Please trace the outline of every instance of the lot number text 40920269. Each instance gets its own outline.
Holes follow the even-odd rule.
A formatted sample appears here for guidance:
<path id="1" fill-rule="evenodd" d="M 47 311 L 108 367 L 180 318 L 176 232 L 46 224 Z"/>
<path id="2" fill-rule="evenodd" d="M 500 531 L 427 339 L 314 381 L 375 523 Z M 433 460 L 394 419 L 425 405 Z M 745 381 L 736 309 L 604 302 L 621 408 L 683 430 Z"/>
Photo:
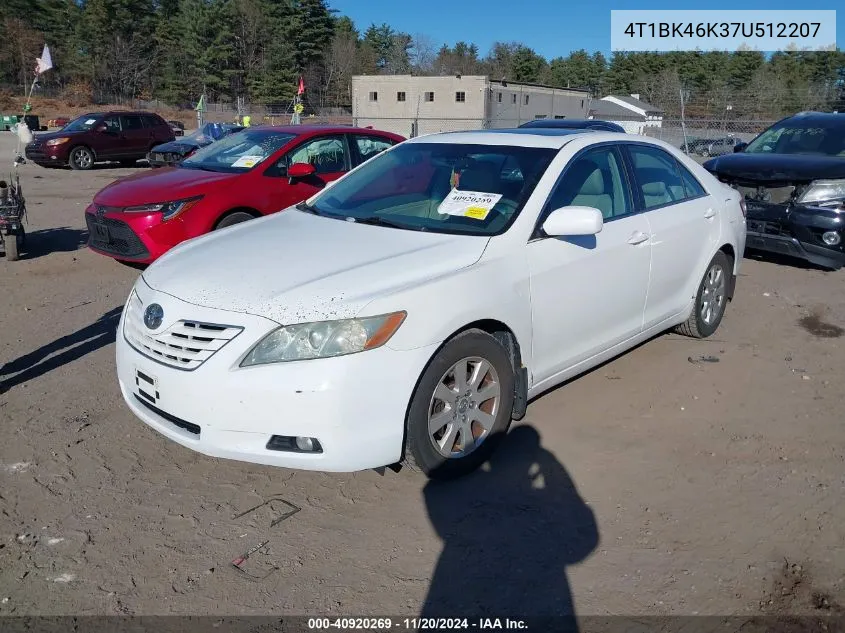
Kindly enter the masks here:
<path id="1" fill-rule="evenodd" d="M 821 22 L 757 22 L 753 23 L 739 22 L 702 22 L 698 23 L 686 22 L 629 22 L 624 31 L 625 36 L 640 38 L 646 37 L 655 38 L 735 38 L 739 37 L 752 38 L 799 38 L 816 37 L 821 26 Z"/>
<path id="2" fill-rule="evenodd" d="M 333 618 L 324 618 L 308 618 L 307 625 L 308 630 L 339 630 L 343 631 L 362 630 L 388 631 L 393 630 L 415 631 L 474 630 L 524 630 L 528 628 L 526 622 L 520 619 L 500 618 L 397 618 L 351 618 L 347 617 Z"/>

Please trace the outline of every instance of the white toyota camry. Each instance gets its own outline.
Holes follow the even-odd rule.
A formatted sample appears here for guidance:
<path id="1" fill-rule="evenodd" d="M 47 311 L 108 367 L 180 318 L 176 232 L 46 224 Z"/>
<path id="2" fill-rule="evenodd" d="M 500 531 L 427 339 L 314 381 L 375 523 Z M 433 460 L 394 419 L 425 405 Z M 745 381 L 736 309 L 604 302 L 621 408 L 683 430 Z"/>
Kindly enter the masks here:
<path id="1" fill-rule="evenodd" d="M 643 137 L 604 132 L 530 129 L 437 134 L 416 138 L 383 152 L 297 207 L 183 243 L 143 272 L 126 303 L 118 330 L 117 367 L 122 396 L 136 416 L 170 439 L 207 455 L 293 468 L 343 472 L 409 462 L 436 479 L 469 472 L 485 460 L 514 419 L 522 418 L 529 399 L 671 327 L 694 337 L 709 337 L 718 327 L 732 294 L 745 245 L 744 205 L 738 192 L 723 185 L 673 146 Z"/>

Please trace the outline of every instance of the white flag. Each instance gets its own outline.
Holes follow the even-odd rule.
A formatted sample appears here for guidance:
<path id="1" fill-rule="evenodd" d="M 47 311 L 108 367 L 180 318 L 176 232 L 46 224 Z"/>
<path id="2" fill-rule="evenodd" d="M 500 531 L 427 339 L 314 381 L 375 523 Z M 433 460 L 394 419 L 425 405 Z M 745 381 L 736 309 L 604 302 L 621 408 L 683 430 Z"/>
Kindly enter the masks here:
<path id="1" fill-rule="evenodd" d="M 49 48 L 45 43 L 41 58 L 37 58 L 37 63 L 36 74 L 40 75 L 49 70 L 53 68 L 53 65 Z"/>

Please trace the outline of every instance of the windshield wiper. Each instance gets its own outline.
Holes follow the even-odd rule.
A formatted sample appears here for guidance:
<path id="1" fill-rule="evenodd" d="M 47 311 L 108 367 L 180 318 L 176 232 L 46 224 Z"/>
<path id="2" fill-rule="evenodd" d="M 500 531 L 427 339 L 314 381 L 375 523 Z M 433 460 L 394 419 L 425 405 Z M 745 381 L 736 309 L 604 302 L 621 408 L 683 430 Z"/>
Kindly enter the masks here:
<path id="1" fill-rule="evenodd" d="M 351 216 L 346 219 L 357 223 L 395 228 L 408 230 L 427 231 L 427 228 L 423 226 L 415 226 L 399 223 L 384 219 L 385 218 L 377 216 L 361 217 L 351 217 Z"/>
<path id="2" fill-rule="evenodd" d="M 321 215 L 316 208 L 312 206 L 307 204 L 307 202 L 303 201 L 294 206 L 296 209 L 305 212 L 320 216 Z"/>

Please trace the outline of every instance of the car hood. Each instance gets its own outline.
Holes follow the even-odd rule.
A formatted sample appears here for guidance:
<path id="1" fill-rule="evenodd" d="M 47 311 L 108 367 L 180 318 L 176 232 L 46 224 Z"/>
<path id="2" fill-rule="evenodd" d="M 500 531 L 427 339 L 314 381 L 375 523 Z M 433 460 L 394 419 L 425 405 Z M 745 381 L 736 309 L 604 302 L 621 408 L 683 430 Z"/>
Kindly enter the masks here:
<path id="1" fill-rule="evenodd" d="M 87 131 L 66 131 L 59 130 L 51 132 L 40 132 L 34 136 L 33 143 L 37 142 L 42 143 L 55 138 L 71 137 L 72 138 L 80 135 L 84 135 L 90 133 Z"/>
<path id="2" fill-rule="evenodd" d="M 291 209 L 281 213 L 248 222 L 183 243 L 158 260 L 141 274 L 144 281 L 152 288 L 198 306 L 262 316 L 283 325 L 319 320 L 354 317 L 375 298 L 460 270 L 478 261 L 489 241 L 487 237 L 447 235 L 366 225 L 321 217 Z"/>
<path id="3" fill-rule="evenodd" d="M 95 195 L 94 202 L 99 205 L 113 207 L 122 207 L 156 203 L 171 200 L 175 200 L 208 193 L 210 188 L 238 177 L 240 174 L 223 173 L 173 167 L 145 171 L 119 179 L 108 185 Z"/>
<path id="4" fill-rule="evenodd" d="M 199 143 L 192 139 L 181 139 L 179 140 L 161 144 L 152 148 L 151 152 L 170 153 L 175 153 L 184 154 L 203 146 L 210 144 L 208 143 Z"/>
<path id="5" fill-rule="evenodd" d="M 706 169 L 724 181 L 735 183 L 762 184 L 773 186 L 800 185 L 818 179 L 828 179 L 845 178 L 845 158 L 813 155 L 777 154 L 758 154 L 741 152 L 712 159 L 702 164 Z"/>

